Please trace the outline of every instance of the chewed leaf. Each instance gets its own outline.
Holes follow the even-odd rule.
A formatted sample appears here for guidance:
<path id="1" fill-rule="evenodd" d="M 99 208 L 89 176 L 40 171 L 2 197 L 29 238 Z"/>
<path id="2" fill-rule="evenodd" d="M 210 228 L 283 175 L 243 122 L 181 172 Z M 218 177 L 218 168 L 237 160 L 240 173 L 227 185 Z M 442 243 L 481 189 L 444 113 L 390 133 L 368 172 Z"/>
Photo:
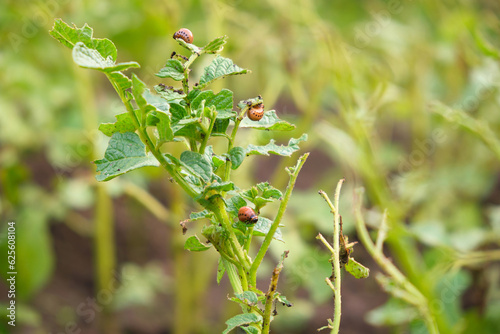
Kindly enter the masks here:
<path id="1" fill-rule="evenodd" d="M 184 77 L 184 68 L 182 64 L 179 60 L 173 59 L 169 59 L 164 67 L 155 75 L 162 78 L 171 78 L 174 80 L 179 81 L 183 79 Z"/>
<path id="2" fill-rule="evenodd" d="M 127 132 L 125 133 L 116 133 L 112 136 L 107 148 L 103 159 L 94 161 L 97 167 L 96 171 L 101 173 L 95 177 L 99 181 L 107 181 L 112 179 L 115 177 L 136 169 L 147 166 L 159 166 L 159 163 L 151 153 L 146 153 L 144 145 L 137 134 L 133 132 Z"/>
<path id="3" fill-rule="evenodd" d="M 87 47 L 83 42 L 77 42 L 74 47 L 72 53 L 74 62 L 78 65 L 85 68 L 94 69 L 99 70 L 105 72 L 112 72 L 121 71 L 133 67 L 137 68 L 140 67 L 138 63 L 134 62 L 120 63 L 116 64 L 111 55 L 105 58 L 104 58 L 98 50 Z"/>
<path id="4" fill-rule="evenodd" d="M 246 117 L 242 121 L 240 124 L 240 128 L 252 128 L 262 130 L 288 131 L 295 129 L 295 125 L 289 123 L 278 118 L 275 110 L 270 110 L 265 112 L 263 118 L 259 121 L 253 121 Z"/>
<path id="5" fill-rule="evenodd" d="M 349 258 L 348 262 L 345 266 L 346 271 L 347 271 L 356 278 L 360 279 L 361 278 L 365 278 L 369 276 L 369 269 L 353 259 L 354 258 Z"/>
<path id="6" fill-rule="evenodd" d="M 231 318 L 225 322 L 228 327 L 224 330 L 222 334 L 226 334 L 230 332 L 234 329 L 241 326 L 248 325 L 253 323 L 257 323 L 262 321 L 262 316 L 254 313 L 245 313 L 243 314 L 239 314 Z"/>
<path id="7" fill-rule="evenodd" d="M 109 80 L 115 83 L 119 90 L 123 92 L 124 91 L 132 87 L 132 81 L 126 76 L 123 73 L 119 72 L 114 72 L 110 73 L 107 73 Z"/>
<path id="8" fill-rule="evenodd" d="M 114 63 L 117 58 L 117 51 L 115 45 L 108 39 L 96 39 L 92 37 L 94 31 L 86 24 L 81 28 L 77 28 L 73 23 L 73 28 L 58 18 L 49 34 L 64 45 L 72 49 L 78 42 L 82 42 L 89 48 L 97 50 L 102 57 L 105 58 L 111 57 Z"/>
<path id="9" fill-rule="evenodd" d="M 232 75 L 244 74 L 249 73 L 249 70 L 241 68 L 233 63 L 231 59 L 218 56 L 212 61 L 212 63 L 206 67 L 203 74 L 200 79 L 198 89 L 203 88 L 214 81 L 218 79 Z"/>
<path id="10" fill-rule="evenodd" d="M 227 41 L 228 36 L 222 36 L 215 39 L 210 42 L 202 49 L 204 53 L 211 54 L 215 54 L 220 52 L 224 49 L 223 48 Z"/>
<path id="11" fill-rule="evenodd" d="M 184 247 L 184 249 L 191 251 L 197 251 L 195 252 L 204 251 L 210 249 L 210 246 L 208 246 L 202 243 L 201 242 L 198 238 L 197 236 L 190 236 L 186 241 Z"/>
<path id="12" fill-rule="evenodd" d="M 101 123 L 98 129 L 107 136 L 111 137 L 114 133 L 118 132 L 120 133 L 133 132 L 137 129 L 133 121 L 128 113 L 124 113 L 115 116 L 117 120 L 115 123 Z"/>
<path id="13" fill-rule="evenodd" d="M 284 156 L 290 156 L 299 149 L 299 143 L 303 141 L 307 140 L 307 134 L 303 134 L 300 138 L 297 139 L 291 138 L 287 146 L 281 145 L 276 145 L 273 139 L 271 139 L 270 143 L 264 146 L 249 145 L 246 150 L 246 155 L 265 155 L 274 154 Z"/>

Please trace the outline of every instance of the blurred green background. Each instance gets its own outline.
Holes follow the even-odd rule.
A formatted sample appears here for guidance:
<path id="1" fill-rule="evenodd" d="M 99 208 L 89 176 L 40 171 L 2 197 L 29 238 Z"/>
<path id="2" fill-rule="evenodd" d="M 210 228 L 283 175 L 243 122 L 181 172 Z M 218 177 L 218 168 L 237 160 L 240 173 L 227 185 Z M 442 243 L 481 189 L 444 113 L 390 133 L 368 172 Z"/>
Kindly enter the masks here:
<path id="1" fill-rule="evenodd" d="M 1 320 L 0 331 L 20 333 L 219 333 L 225 328 L 224 321 L 238 312 L 238 305 L 227 301 L 228 281 L 216 285 L 216 253 L 188 253 L 182 249 L 185 238 L 178 224 L 196 209 L 160 169 L 148 168 L 99 185 L 91 161 L 102 156 L 108 139 L 96 130 L 100 122 L 112 122 L 123 106 L 103 75 L 76 67 L 70 52 L 47 34 L 56 18 L 94 28 L 94 37 L 110 38 L 118 47 L 118 61 L 138 61 L 142 67 L 133 71 L 150 86 L 163 82 L 154 76 L 174 50 L 182 52 L 171 36 L 180 26 L 191 29 L 199 46 L 224 33 L 230 37 L 223 55 L 253 72 L 215 83 L 214 91 L 226 86 L 234 91 L 236 101 L 262 94 L 267 108 L 277 109 L 279 116 L 298 125 L 292 136 L 310 135 L 302 151 L 313 152 L 302 171 L 286 217 L 285 244 L 276 246 L 261 273 L 269 273 L 283 248 L 291 251 L 278 287 L 295 304 L 291 309 L 280 307 L 272 330 L 277 333 L 313 333 L 334 312 L 331 292 L 323 280 L 332 273 L 327 254 L 314 237 L 319 232 L 330 236 L 333 218 L 317 192 L 320 188 L 331 194 L 339 178 L 346 177 L 341 203 L 345 232 L 356 241 L 352 213 L 354 189 L 365 187 L 365 219 L 376 228 L 384 209 L 388 209 L 394 229 L 389 232 L 386 253 L 427 297 L 442 333 L 500 333 L 500 146 L 498 136 L 500 125 L 500 4 L 497 0 L 467 1 L 244 1 L 240 0 L 128 1 L 19 1 L 0 2 L 0 252 L 6 257 L 6 222 L 17 222 L 17 325 L 14 331 Z M 341 333 L 426 333 L 414 309 L 386 294 L 373 278 L 379 270 L 360 245 L 356 245 L 354 257 L 371 268 L 371 277 L 360 281 L 344 276 Z M 295 158 L 252 157 L 236 173 L 240 188 L 265 180 L 282 190 L 287 184 L 286 166 L 294 164 Z M 290 134 L 259 134 L 245 131 L 239 141 L 264 144 L 272 137 L 287 143 Z M 2 319 L 5 319 L 6 285 L 2 279 L 0 294 Z M 194 71 L 195 76 L 211 60 L 206 58 Z M 192 224 L 187 235 L 195 234 L 202 226 Z M 260 283 L 265 288 L 270 277 L 264 274 Z M 272 217 L 273 206 L 262 213 Z M 8 270 L 1 260 L 2 276 Z"/>

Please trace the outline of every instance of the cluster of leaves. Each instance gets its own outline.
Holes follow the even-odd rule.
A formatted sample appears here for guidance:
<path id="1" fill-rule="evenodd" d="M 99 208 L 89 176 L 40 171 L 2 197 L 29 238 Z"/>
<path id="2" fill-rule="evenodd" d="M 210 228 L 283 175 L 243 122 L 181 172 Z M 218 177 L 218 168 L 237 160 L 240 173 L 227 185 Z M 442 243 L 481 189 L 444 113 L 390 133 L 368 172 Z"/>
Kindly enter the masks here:
<path id="1" fill-rule="evenodd" d="M 133 73 L 130 78 L 122 72 L 128 69 L 140 67 L 136 62 L 117 63 L 117 49 L 110 40 L 92 38 L 93 31 L 88 25 L 78 28 L 57 20 L 50 34 L 63 44 L 71 48 L 75 63 L 82 67 L 101 71 L 106 75 L 126 107 L 126 112 L 116 115 L 116 122 L 100 124 L 99 130 L 111 138 L 102 159 L 96 161 L 98 181 L 108 181 L 120 175 L 145 166 L 160 166 L 166 169 L 174 180 L 197 202 L 204 207 L 203 211 L 190 214 L 190 220 L 208 219 L 211 223 L 203 228 L 202 233 L 224 258 L 241 269 L 248 270 L 251 263 L 244 263 L 252 236 L 267 236 L 273 224 L 272 220 L 262 217 L 252 226 L 238 221 L 238 209 L 251 203 L 257 212 L 268 203 L 282 198 L 283 194 L 267 183 L 260 183 L 247 190 L 239 189 L 230 178 L 231 171 L 239 168 L 247 156 L 271 154 L 289 156 L 299 149 L 298 143 L 307 139 L 306 135 L 290 140 L 288 145 L 277 145 L 272 139 L 267 145 L 242 147 L 234 145 L 238 128 L 251 128 L 257 130 L 293 130 L 295 126 L 278 118 L 274 110 L 268 110 L 260 121 L 253 121 L 244 117 L 249 109 L 264 102 L 261 96 L 238 102 L 237 111 L 233 111 L 233 92 L 225 88 L 217 93 L 205 88 L 215 81 L 228 76 L 245 74 L 250 72 L 238 66 L 230 59 L 217 55 L 204 70 L 197 83 L 191 86 L 189 82 L 190 67 L 197 58 L 205 54 L 219 54 L 226 43 L 227 36 L 218 37 L 202 47 L 187 43 L 181 39 L 177 39 L 178 43 L 190 52 L 189 57 L 173 53 L 157 76 L 173 80 L 178 86 L 156 85 L 153 92 Z M 203 251 L 211 248 L 194 236 L 187 239 L 185 248 L 192 251 Z M 212 137 L 225 137 L 228 143 L 226 152 L 217 153 L 209 142 Z M 164 144 L 174 142 L 185 147 L 180 156 L 175 156 L 162 150 Z M 244 316 L 252 316 L 254 323 L 262 322 L 262 318 L 258 311 Z M 221 261 L 219 267 L 218 282 L 228 266 Z M 283 240 L 279 228 L 273 228 L 273 239 Z M 264 292 L 254 291 L 251 299 L 265 299 Z M 273 299 L 284 299 L 277 293 Z M 245 254 L 241 251 L 245 246 Z"/>

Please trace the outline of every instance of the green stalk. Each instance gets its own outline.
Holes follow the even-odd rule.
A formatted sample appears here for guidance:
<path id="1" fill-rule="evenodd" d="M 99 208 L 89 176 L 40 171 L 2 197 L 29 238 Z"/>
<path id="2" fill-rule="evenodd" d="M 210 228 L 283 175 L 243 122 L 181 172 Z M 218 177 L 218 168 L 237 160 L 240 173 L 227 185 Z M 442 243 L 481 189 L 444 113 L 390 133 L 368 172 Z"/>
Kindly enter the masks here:
<path id="1" fill-rule="evenodd" d="M 223 257 L 222 256 L 222 261 L 226 270 L 228 277 L 232 287 L 235 294 L 241 294 L 244 292 L 242 288 L 242 284 L 239 275 L 238 271 L 235 265 L 229 262 Z"/>
<path id="2" fill-rule="evenodd" d="M 203 155 L 206 147 L 212 131 L 216 120 L 217 112 L 215 112 L 215 114 L 211 120 L 208 130 L 205 133 L 205 137 L 204 137 L 199 149 L 199 153 Z"/>
<path id="3" fill-rule="evenodd" d="M 291 168 L 289 172 L 290 178 L 285 194 L 281 203 L 276 217 L 269 231 L 265 237 L 263 242 L 250 268 L 250 280 L 249 284 L 253 287 L 256 287 L 256 281 L 257 271 L 270 245 L 274 235 L 282 219 L 295 184 L 298 174 L 310 153 L 306 153 L 300 157 L 295 167 Z"/>
<path id="4" fill-rule="evenodd" d="M 331 327 L 331 334 L 336 334 L 339 332 L 341 316 L 341 287 L 340 254 L 340 223 L 339 204 L 340 192 L 342 185 L 345 180 L 341 179 L 338 183 L 336 188 L 334 200 L 334 204 L 332 204 L 326 193 L 320 190 L 320 194 L 325 200 L 329 206 L 331 211 L 334 215 L 333 244 L 333 249 L 329 248 L 332 252 L 333 261 L 334 277 L 333 291 L 334 293 L 334 306 L 333 323 Z M 328 243 L 324 239 L 321 241 Z"/>

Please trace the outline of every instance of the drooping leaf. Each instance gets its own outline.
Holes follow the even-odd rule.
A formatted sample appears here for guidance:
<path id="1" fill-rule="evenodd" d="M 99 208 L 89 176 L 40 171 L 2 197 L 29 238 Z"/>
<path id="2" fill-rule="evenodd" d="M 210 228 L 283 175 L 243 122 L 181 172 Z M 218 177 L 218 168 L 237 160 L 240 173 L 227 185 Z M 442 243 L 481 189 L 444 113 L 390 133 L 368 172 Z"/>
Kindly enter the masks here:
<path id="1" fill-rule="evenodd" d="M 254 226 L 253 235 L 256 236 L 266 236 L 269 232 L 270 229 L 273 222 L 273 221 L 263 217 L 259 217 L 258 221 L 257 222 Z M 280 228 L 277 228 L 277 229 L 273 237 L 273 239 L 283 242 L 284 242 Z"/>
<path id="2" fill-rule="evenodd" d="M 369 268 L 366 267 L 361 264 L 352 258 L 351 259 L 350 257 L 348 262 L 345 266 L 346 271 L 347 271 L 356 278 L 360 279 L 361 278 L 365 278 L 369 276 Z"/>
<path id="3" fill-rule="evenodd" d="M 238 168 L 241 164 L 246 156 L 245 151 L 246 150 L 241 147 L 237 146 L 231 149 L 229 153 L 229 158 L 231 161 L 231 168 L 234 170 Z"/>
<path id="4" fill-rule="evenodd" d="M 172 141 L 174 137 L 174 133 L 171 127 L 170 122 L 170 118 L 168 114 L 157 109 L 151 112 L 148 116 L 149 117 L 157 119 L 157 122 L 155 122 L 158 134 L 158 141 L 157 146 L 169 141 Z"/>
<path id="5" fill-rule="evenodd" d="M 155 75 L 162 78 L 172 78 L 173 80 L 180 81 L 184 78 L 184 68 L 182 64 L 179 60 L 175 59 L 168 59 L 165 66 Z"/>
<path id="6" fill-rule="evenodd" d="M 265 112 L 263 118 L 259 121 L 253 121 L 246 117 L 242 121 L 240 124 L 240 128 L 252 128 L 260 130 L 286 131 L 288 131 L 295 129 L 295 125 L 289 123 L 278 118 L 275 110 L 270 110 Z"/>
<path id="7" fill-rule="evenodd" d="M 248 325 L 253 323 L 257 323 L 262 321 L 262 316 L 257 314 L 251 313 L 247 313 L 243 314 L 239 314 L 231 318 L 225 322 L 228 327 L 224 330 L 222 334 L 226 334 L 230 332 L 234 329 L 241 326 Z"/>
<path id="8" fill-rule="evenodd" d="M 83 42 L 77 42 L 74 47 L 72 53 L 74 62 L 78 65 L 85 68 L 94 69 L 105 72 L 113 72 L 125 70 L 129 68 L 136 68 L 140 67 L 137 62 L 133 62 L 119 63 L 117 65 L 111 56 L 105 58 L 100 54 L 98 50 L 87 47 Z"/>
<path id="9" fill-rule="evenodd" d="M 199 252 L 201 251 L 205 251 L 211 248 L 208 246 L 202 243 L 201 242 L 198 238 L 197 236 L 190 236 L 186 241 L 184 247 L 184 249 L 191 251 Z"/>
<path id="10" fill-rule="evenodd" d="M 227 40 L 228 37 L 224 35 L 213 40 L 206 45 L 202 48 L 203 53 L 211 54 L 215 54 L 220 53 L 223 49 L 224 45 L 226 44 Z"/>
<path id="11" fill-rule="evenodd" d="M 188 168 L 191 173 L 199 177 L 206 182 L 210 181 L 212 177 L 212 166 L 210 161 L 206 157 L 199 153 L 190 151 L 185 151 L 180 155 L 180 160 L 186 168 Z"/>
<path id="12" fill-rule="evenodd" d="M 300 138 L 297 139 L 291 138 L 287 146 L 283 145 L 276 145 L 274 140 L 272 138 L 269 144 L 262 146 L 249 145 L 246 149 L 246 155 L 267 155 L 272 154 L 284 156 L 290 156 L 299 149 L 299 143 L 303 141 L 307 140 L 307 134 L 303 134 Z"/>
<path id="13" fill-rule="evenodd" d="M 114 133 L 119 132 L 119 133 L 132 132 L 136 131 L 137 129 L 129 114 L 127 113 L 123 113 L 115 116 L 117 120 L 115 123 L 101 123 L 98 129 L 104 134 L 110 138 Z"/>
<path id="14" fill-rule="evenodd" d="M 97 167 L 96 171 L 101 173 L 95 176 L 98 181 L 107 181 L 130 171 L 147 166 L 159 166 L 159 163 L 151 153 L 146 153 L 145 146 L 141 141 L 139 137 L 136 133 L 132 132 L 120 133 L 118 132 L 113 134 L 107 148 L 103 159 L 94 161 Z"/>
<path id="15" fill-rule="evenodd" d="M 200 79 L 198 88 L 200 89 L 206 86 L 216 80 L 222 78 L 232 75 L 244 74 L 250 72 L 249 70 L 241 68 L 234 64 L 232 60 L 228 58 L 217 56 L 205 69 Z"/>

